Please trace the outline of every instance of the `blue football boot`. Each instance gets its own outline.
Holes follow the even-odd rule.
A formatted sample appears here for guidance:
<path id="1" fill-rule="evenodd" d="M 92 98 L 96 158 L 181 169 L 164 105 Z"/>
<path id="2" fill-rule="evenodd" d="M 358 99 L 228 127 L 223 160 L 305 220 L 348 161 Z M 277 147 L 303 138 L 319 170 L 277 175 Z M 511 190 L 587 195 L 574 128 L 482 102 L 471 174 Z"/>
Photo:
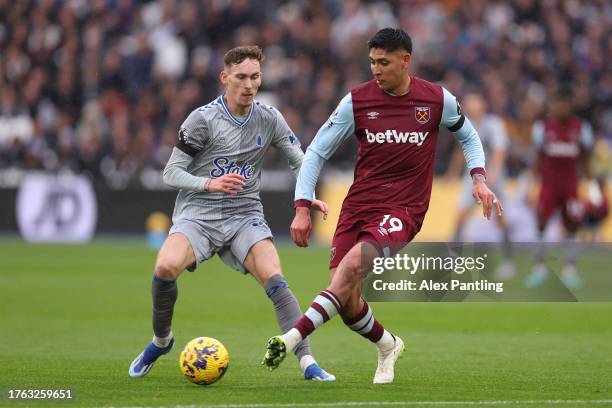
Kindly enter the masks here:
<path id="1" fill-rule="evenodd" d="M 319 381 L 336 381 L 336 377 L 333 375 L 328 373 L 320 367 L 315 363 L 308 366 L 304 372 L 304 377 L 306 380 Z"/>
<path id="2" fill-rule="evenodd" d="M 129 375 L 134 378 L 146 376 L 151 369 L 157 359 L 161 356 L 170 352 L 174 344 L 174 338 L 172 338 L 168 346 L 164 348 L 158 347 L 152 343 L 147 346 L 142 353 L 137 356 L 132 362 L 129 368 Z"/>

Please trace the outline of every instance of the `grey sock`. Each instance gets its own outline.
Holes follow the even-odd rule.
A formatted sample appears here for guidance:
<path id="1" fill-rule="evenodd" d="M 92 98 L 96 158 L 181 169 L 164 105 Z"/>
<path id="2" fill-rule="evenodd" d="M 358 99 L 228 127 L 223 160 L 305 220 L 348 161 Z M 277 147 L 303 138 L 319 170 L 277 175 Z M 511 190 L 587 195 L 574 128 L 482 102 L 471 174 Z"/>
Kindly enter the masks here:
<path id="1" fill-rule="evenodd" d="M 538 240 L 535 247 L 535 262 L 538 263 L 543 263 L 544 261 L 546 249 L 546 244 L 544 241 L 544 233 L 542 232 L 538 232 Z"/>
<path id="2" fill-rule="evenodd" d="M 295 297 L 289 288 L 285 279 L 279 274 L 271 277 L 264 286 L 267 295 L 273 303 L 278 323 L 283 334 L 289 331 L 297 321 L 301 318 L 302 314 L 300 307 Z M 293 350 L 299 361 L 305 355 L 310 355 L 311 353 L 308 339 L 304 339 Z"/>
<path id="3" fill-rule="evenodd" d="M 568 234 L 565 241 L 565 259 L 566 263 L 571 264 L 575 264 L 580 250 L 580 246 L 578 242 L 575 234 Z"/>
<path id="4" fill-rule="evenodd" d="M 155 336 L 162 338 L 168 336 L 171 331 L 171 327 L 174 305 L 177 299 L 178 291 L 176 281 L 172 280 L 164 280 L 154 275 L 152 283 L 153 315 L 153 329 Z"/>
<path id="5" fill-rule="evenodd" d="M 512 248 L 512 244 L 510 236 L 510 232 L 509 228 L 505 227 L 507 228 L 502 229 L 503 252 L 503 255 L 506 260 L 510 260 L 511 259 L 513 255 Z"/>

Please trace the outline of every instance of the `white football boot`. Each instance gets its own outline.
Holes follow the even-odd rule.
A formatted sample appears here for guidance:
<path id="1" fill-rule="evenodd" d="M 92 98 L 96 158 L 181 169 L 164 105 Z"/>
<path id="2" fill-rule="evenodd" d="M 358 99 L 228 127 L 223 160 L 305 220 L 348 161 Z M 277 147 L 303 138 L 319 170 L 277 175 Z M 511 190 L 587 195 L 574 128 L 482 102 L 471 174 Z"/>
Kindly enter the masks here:
<path id="1" fill-rule="evenodd" d="M 395 344 L 391 349 L 384 351 L 378 349 L 378 366 L 373 381 L 374 384 L 384 384 L 393 382 L 394 376 L 394 367 L 396 362 L 403 354 L 405 348 L 402 339 L 395 335 Z"/>

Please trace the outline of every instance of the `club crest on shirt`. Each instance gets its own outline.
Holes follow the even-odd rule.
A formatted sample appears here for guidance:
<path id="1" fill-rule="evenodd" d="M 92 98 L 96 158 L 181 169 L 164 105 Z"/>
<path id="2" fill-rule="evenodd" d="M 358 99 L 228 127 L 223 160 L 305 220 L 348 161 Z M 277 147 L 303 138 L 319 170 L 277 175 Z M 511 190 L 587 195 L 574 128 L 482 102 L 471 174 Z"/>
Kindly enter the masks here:
<path id="1" fill-rule="evenodd" d="M 418 123 L 423 124 L 427 123 L 429 121 L 430 117 L 430 107 L 415 107 L 415 118 Z"/>
<path id="2" fill-rule="evenodd" d="M 185 127 L 181 127 L 179 131 L 179 139 L 180 143 L 185 144 L 187 143 L 188 135 L 187 130 Z"/>

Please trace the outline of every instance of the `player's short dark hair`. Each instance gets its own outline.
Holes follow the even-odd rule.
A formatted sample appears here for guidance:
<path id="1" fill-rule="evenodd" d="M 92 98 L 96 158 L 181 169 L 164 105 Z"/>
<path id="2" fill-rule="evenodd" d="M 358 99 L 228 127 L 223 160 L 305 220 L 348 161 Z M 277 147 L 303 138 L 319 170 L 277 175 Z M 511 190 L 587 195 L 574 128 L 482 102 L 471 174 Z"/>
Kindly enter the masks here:
<path id="1" fill-rule="evenodd" d="M 236 47 L 226 52 L 224 56 L 224 63 L 226 67 L 230 67 L 231 65 L 243 63 L 242 62 L 247 59 L 252 59 L 256 60 L 261 63 L 264 58 L 262 50 L 259 46 L 254 45 L 252 46 L 242 46 Z"/>
<path id="2" fill-rule="evenodd" d="M 371 37 L 367 43 L 369 51 L 373 48 L 383 49 L 388 52 L 392 52 L 399 49 L 403 49 L 412 54 L 412 41 L 409 35 L 401 29 L 397 28 L 383 28 L 376 33 L 373 37 Z"/>
<path id="3" fill-rule="evenodd" d="M 556 95 L 556 99 L 566 101 L 570 101 L 570 103 L 573 99 L 573 93 L 571 88 L 567 86 L 562 86 L 557 90 Z"/>

